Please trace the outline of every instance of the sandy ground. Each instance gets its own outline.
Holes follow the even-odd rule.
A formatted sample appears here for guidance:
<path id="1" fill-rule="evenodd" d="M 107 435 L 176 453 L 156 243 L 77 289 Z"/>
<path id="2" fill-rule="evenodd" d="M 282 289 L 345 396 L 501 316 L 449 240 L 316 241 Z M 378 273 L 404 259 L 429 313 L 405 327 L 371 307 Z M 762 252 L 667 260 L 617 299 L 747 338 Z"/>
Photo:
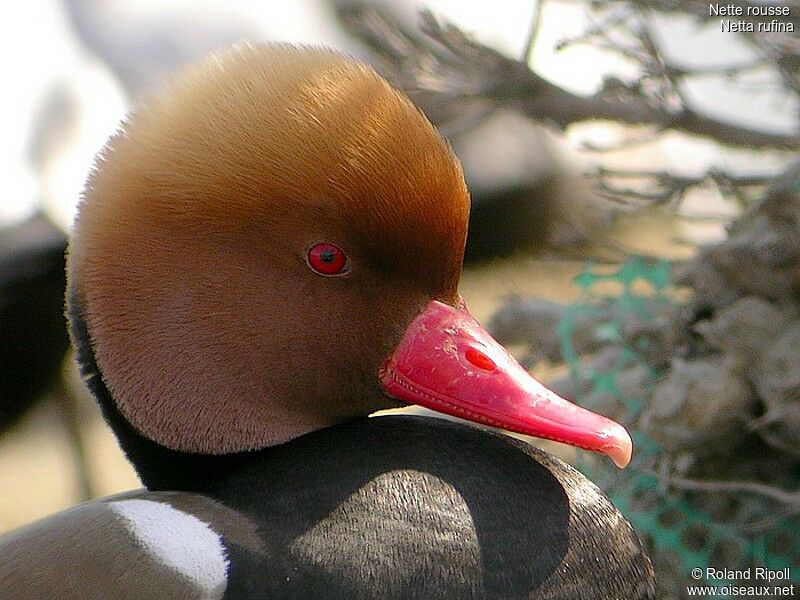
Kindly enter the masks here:
<path id="1" fill-rule="evenodd" d="M 0 437 L 0 533 L 80 502 L 75 463 L 71 454 L 61 412 L 54 401 L 42 403 L 27 415 L 17 428 Z M 509 294 L 534 295 L 564 301 L 574 297 L 578 291 L 571 281 L 581 270 L 582 264 L 578 262 L 535 260 L 524 255 L 497 261 L 466 271 L 462 280 L 461 291 L 478 321 L 485 322 Z M 141 486 L 137 477 L 125 459 L 91 398 L 87 395 L 79 401 L 81 436 L 86 447 L 91 484 L 97 497 Z M 673 257 L 676 251 L 670 240 L 675 233 L 674 229 L 663 226 L 663 220 L 643 217 L 619 232 L 618 238 L 628 243 L 639 240 L 639 248 L 653 253 L 670 247 Z"/>

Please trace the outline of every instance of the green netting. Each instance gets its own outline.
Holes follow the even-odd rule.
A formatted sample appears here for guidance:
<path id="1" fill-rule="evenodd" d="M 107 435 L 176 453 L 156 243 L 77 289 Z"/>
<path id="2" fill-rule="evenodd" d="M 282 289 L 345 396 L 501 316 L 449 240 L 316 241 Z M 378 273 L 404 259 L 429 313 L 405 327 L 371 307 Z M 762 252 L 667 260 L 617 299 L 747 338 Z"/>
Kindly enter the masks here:
<path id="1" fill-rule="evenodd" d="M 630 467 L 623 471 L 614 470 L 592 456 L 582 454 L 578 467 L 605 490 L 642 536 L 650 549 L 662 591 L 669 588 L 663 578 L 674 578 L 672 589 L 679 598 L 686 585 L 741 585 L 742 581 L 697 580 L 690 577 L 692 569 L 720 568 L 737 569 L 760 566 L 772 569 L 788 568 L 796 578 L 800 562 L 800 536 L 797 519 L 790 515 L 783 519 L 769 513 L 775 509 L 762 499 L 739 497 L 728 500 L 736 507 L 729 519 L 715 518 L 707 506 L 708 492 L 667 491 L 654 473 L 664 449 L 638 428 L 638 419 L 648 400 L 640 397 L 625 397 L 616 380 L 622 370 L 637 363 L 648 368 L 648 385 L 652 386 L 659 376 L 643 357 L 651 341 L 643 337 L 629 343 L 623 334 L 623 320 L 632 314 L 647 320 L 651 309 L 659 303 L 674 303 L 670 264 L 666 261 L 652 264 L 640 259 L 632 259 L 610 272 L 592 263 L 587 264 L 575 281 L 581 291 L 579 299 L 571 305 L 558 327 L 561 354 L 570 369 L 573 380 L 583 383 L 577 402 L 598 392 L 612 395 L 621 410 L 617 418 L 631 430 L 635 446 L 634 458 Z M 617 359 L 608 368 L 598 369 L 577 353 L 572 338 L 579 318 L 585 322 L 587 316 L 598 319 L 593 335 L 604 344 L 618 348 Z M 748 524 L 771 516 L 775 518 L 768 529 L 759 531 L 748 530 Z M 612 292 L 604 291 L 610 282 L 616 289 Z"/>

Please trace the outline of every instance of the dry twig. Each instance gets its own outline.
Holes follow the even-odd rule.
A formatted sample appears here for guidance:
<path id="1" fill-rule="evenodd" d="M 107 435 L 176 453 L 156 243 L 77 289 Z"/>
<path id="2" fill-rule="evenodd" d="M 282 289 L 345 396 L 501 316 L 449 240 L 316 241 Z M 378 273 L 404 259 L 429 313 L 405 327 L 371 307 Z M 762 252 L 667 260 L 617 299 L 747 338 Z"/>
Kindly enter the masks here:
<path id="1" fill-rule="evenodd" d="M 682 490 L 714 493 L 718 492 L 729 493 L 743 493 L 754 494 L 766 497 L 788 506 L 800 508 L 800 489 L 792 491 L 787 491 L 775 486 L 749 481 L 730 481 L 696 480 L 673 476 L 669 476 L 662 482 L 667 485 Z"/>
<path id="2" fill-rule="evenodd" d="M 675 85 L 670 86 L 682 72 L 670 66 L 659 57 L 657 48 L 643 23 L 634 28 L 630 23 L 635 16 L 644 17 L 637 11 L 623 19 L 630 38 L 637 42 L 625 46 L 609 41 L 616 49 L 639 61 L 643 68 L 643 76 L 638 82 L 628 83 L 610 77 L 595 95 L 579 96 L 551 83 L 534 72 L 522 61 L 506 57 L 495 50 L 473 40 L 452 24 L 438 19 L 428 11 L 421 13 L 421 30 L 427 37 L 418 35 L 375 7 L 357 3 L 340 10 L 343 22 L 369 45 L 384 61 L 390 77 L 409 90 L 433 95 L 441 102 L 482 100 L 493 104 L 513 107 L 535 120 L 553 124 L 562 129 L 576 123 L 592 120 L 610 120 L 633 125 L 650 125 L 657 131 L 674 130 L 713 139 L 721 144 L 742 147 L 800 148 L 800 135 L 768 132 L 757 128 L 733 124 L 699 113 L 682 101 Z"/>

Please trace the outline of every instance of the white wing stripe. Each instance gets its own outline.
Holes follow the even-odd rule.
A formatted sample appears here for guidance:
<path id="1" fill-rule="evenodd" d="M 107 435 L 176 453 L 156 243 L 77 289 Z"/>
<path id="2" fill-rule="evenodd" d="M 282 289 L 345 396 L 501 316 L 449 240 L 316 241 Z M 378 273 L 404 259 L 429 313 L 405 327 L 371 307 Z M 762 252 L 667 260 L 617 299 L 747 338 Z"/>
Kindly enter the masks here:
<path id="1" fill-rule="evenodd" d="M 197 586 L 202 600 L 221 600 L 226 587 L 228 562 L 221 537 L 206 523 L 165 503 L 141 499 L 112 501 L 109 506 L 113 512 L 122 518 L 128 531 L 153 559 L 179 573 Z"/>

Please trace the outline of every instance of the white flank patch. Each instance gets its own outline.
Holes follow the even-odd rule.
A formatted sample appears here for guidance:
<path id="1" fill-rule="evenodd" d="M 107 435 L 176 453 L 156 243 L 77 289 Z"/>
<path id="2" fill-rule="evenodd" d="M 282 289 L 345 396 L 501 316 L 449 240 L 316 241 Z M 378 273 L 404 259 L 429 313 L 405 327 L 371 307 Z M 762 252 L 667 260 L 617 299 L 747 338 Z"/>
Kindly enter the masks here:
<path id="1" fill-rule="evenodd" d="M 207 524 L 192 515 L 181 511 L 167 504 L 143 499 L 132 499 L 113 502 L 109 504 L 112 511 L 125 519 L 127 528 L 144 549 L 160 563 L 178 572 L 197 586 L 203 600 L 220 600 L 226 588 L 228 562 L 225 555 L 221 537 Z"/>

